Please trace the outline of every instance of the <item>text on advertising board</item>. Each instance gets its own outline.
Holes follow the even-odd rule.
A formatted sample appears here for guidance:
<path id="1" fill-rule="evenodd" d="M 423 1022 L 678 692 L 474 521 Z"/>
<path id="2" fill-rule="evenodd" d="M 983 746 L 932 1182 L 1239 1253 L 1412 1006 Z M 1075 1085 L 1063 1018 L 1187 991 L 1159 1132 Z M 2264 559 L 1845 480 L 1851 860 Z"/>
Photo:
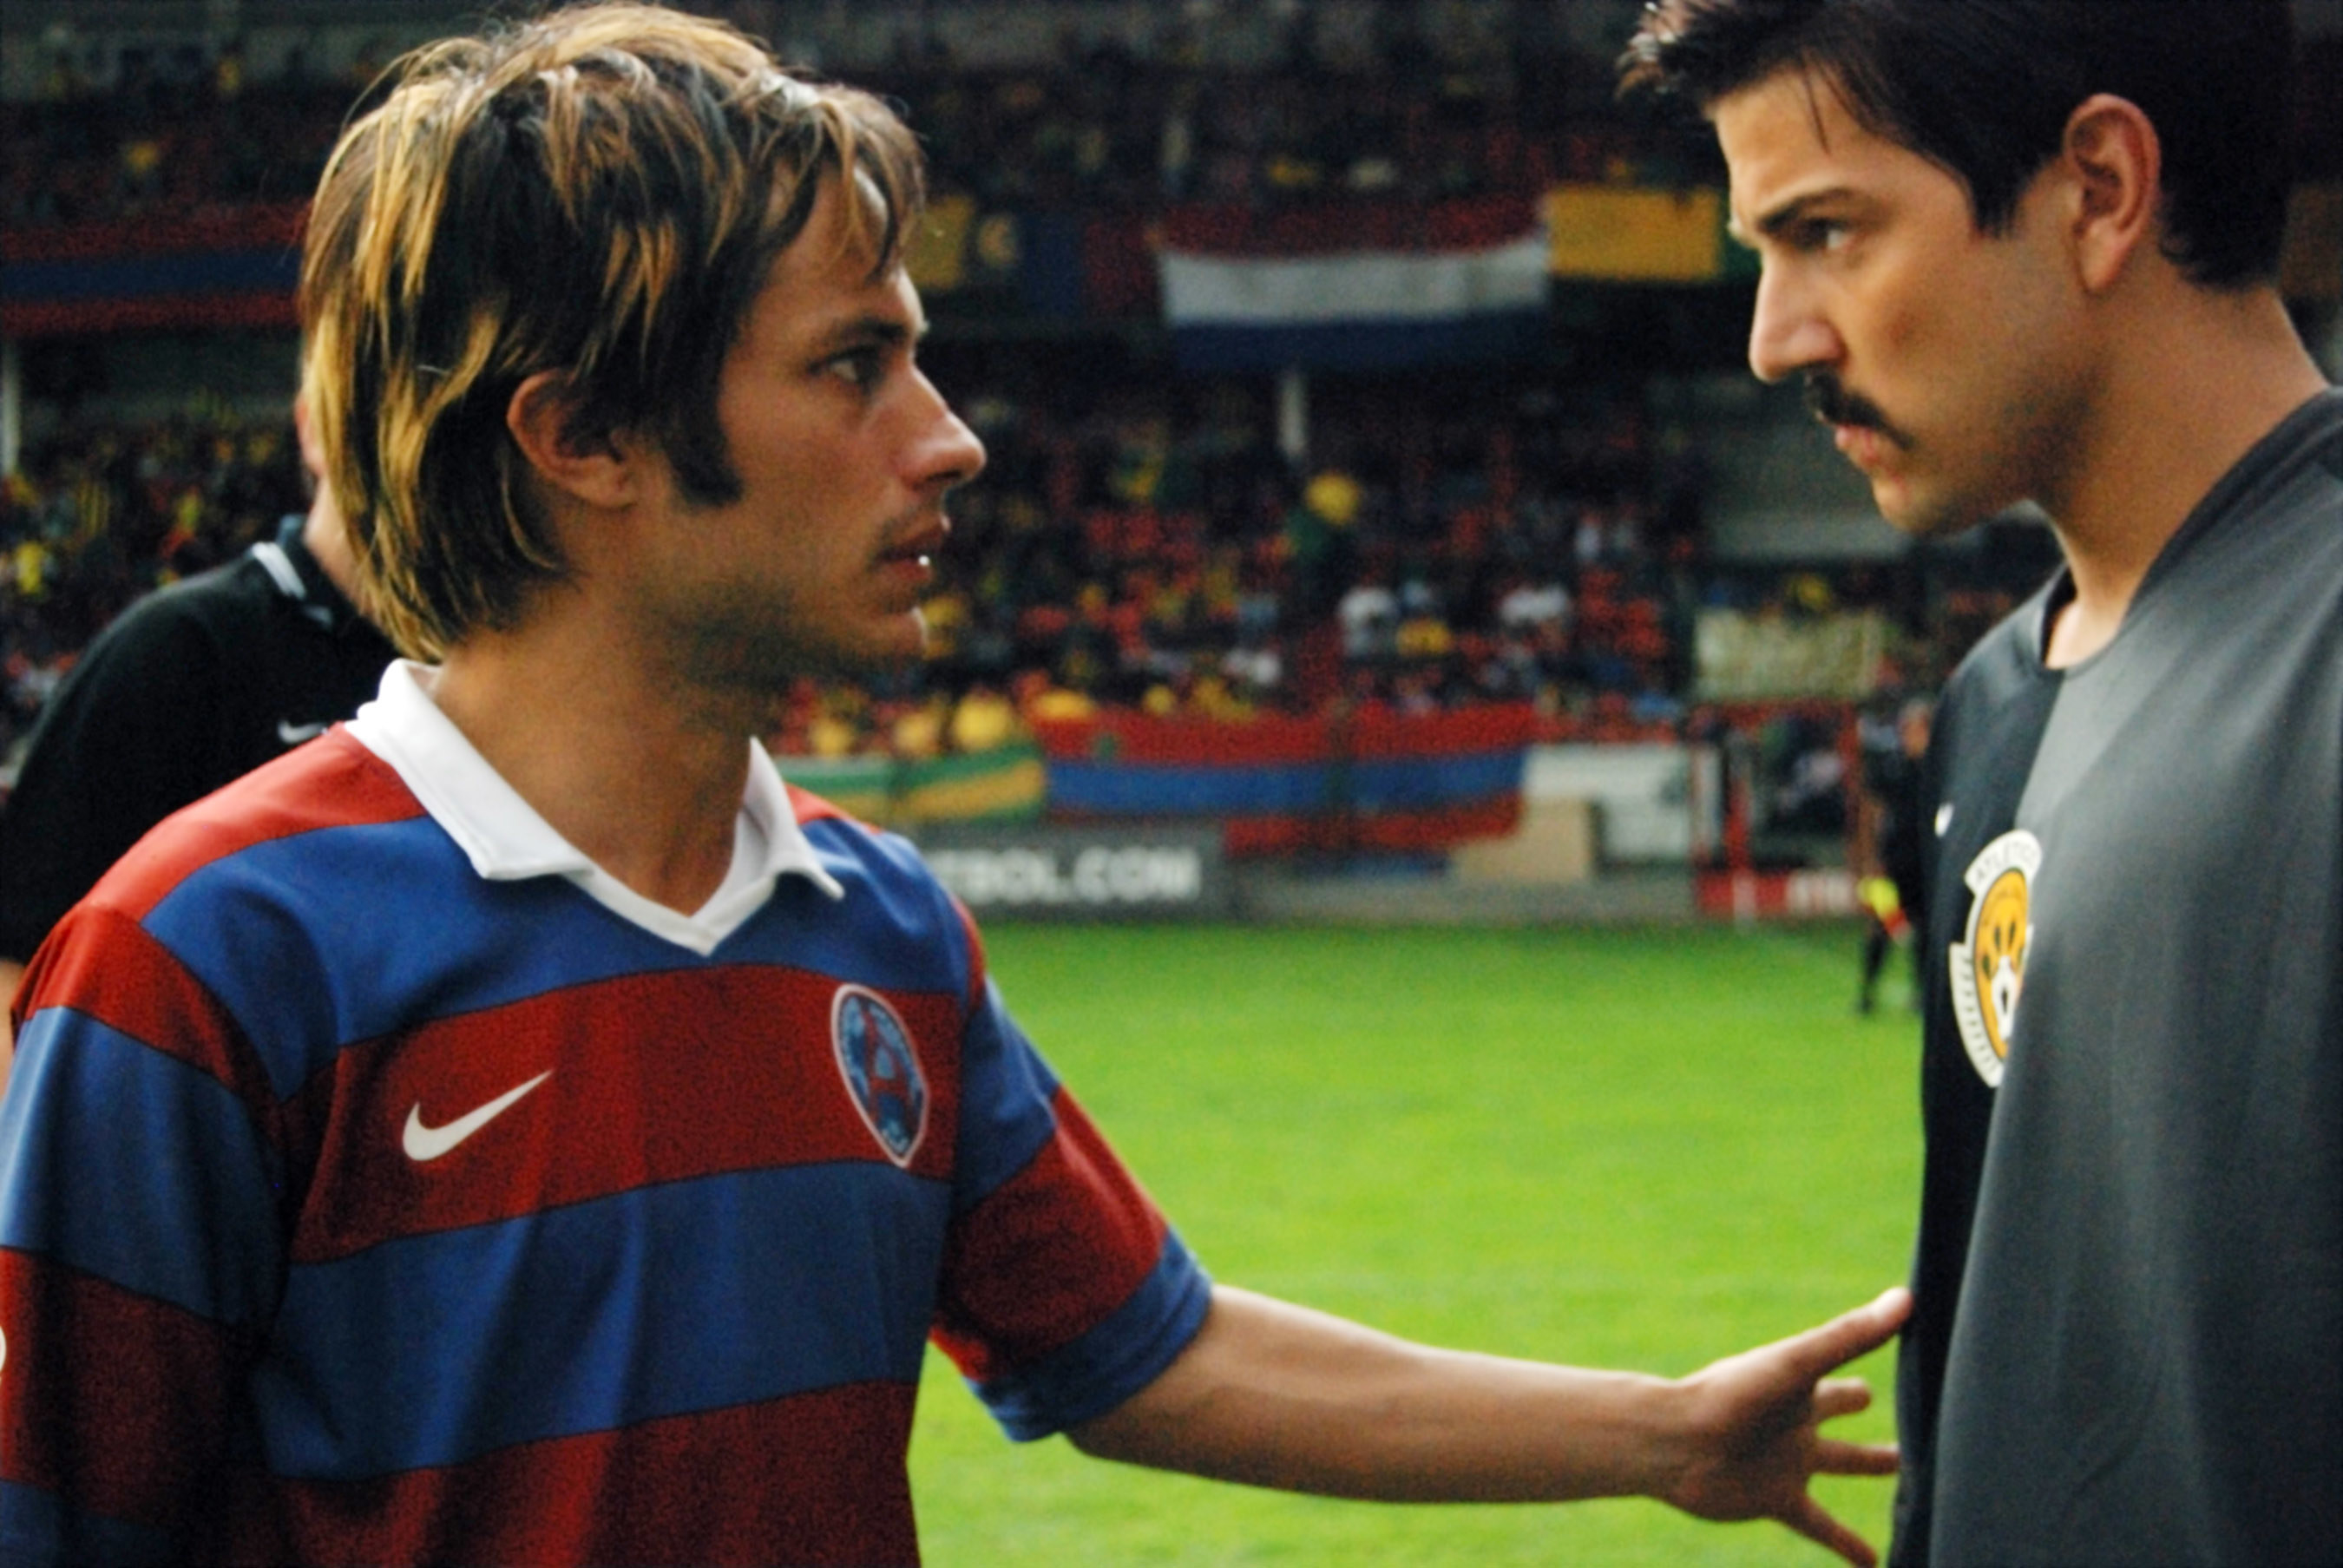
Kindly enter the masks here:
<path id="1" fill-rule="evenodd" d="M 973 848 L 931 850 L 926 858 L 940 878 L 971 909 L 995 905 L 1083 905 L 1099 907 L 1191 904 L 1202 897 L 1204 873 L 1200 852 L 1192 847 L 1093 846 L 1070 853 L 1028 847 Z"/>

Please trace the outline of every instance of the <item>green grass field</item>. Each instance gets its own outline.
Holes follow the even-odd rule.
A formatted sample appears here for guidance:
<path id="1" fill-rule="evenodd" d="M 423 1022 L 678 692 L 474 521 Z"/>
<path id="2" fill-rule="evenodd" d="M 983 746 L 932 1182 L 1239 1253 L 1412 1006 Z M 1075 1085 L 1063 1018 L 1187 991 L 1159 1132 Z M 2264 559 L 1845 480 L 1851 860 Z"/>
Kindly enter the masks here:
<path id="1" fill-rule="evenodd" d="M 1853 1017 L 1855 937 L 1849 927 L 1670 931 L 1001 928 L 987 933 L 994 970 L 1013 1009 L 1215 1276 L 1435 1342 L 1543 1359 L 1675 1373 L 1820 1320 L 1903 1278 L 1917 1191 L 1916 1027 L 1900 1007 Z M 1835 1559 L 1776 1525 L 1702 1525 L 1644 1500 L 1552 1506 L 1391 1506 L 1284 1496 L 1090 1462 L 1061 1440 L 1011 1446 L 932 1352 L 911 1452 L 915 1498 L 930 1568 L 1032 1563 L 1151 1564 L 1820 1564 Z M 1849 1479 L 1817 1488 L 1828 1505 L 1884 1547 L 1892 1482 Z M 1879 1402 L 1833 1431 L 1871 1440 L 1892 1434 L 1892 1350 L 1861 1362 Z"/>

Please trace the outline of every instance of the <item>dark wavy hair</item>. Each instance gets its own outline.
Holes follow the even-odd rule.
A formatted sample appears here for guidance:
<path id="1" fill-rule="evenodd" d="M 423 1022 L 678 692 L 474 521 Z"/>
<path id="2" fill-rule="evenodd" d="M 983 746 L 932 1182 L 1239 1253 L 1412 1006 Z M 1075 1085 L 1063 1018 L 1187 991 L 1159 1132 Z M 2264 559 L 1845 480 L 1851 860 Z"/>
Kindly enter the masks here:
<path id="1" fill-rule="evenodd" d="M 1622 91 L 1655 90 L 1685 97 L 1705 111 L 1720 99 L 1785 69 L 1832 85 L 1865 128 L 1915 151 L 1964 181 L 1980 230 L 2005 233 L 2026 184 L 2058 152 L 2071 111 L 2092 94 L 2112 94 L 2136 104 L 2155 125 L 2163 151 L 2160 249 L 2196 283 L 2240 289 L 2276 277 L 2291 178 L 2288 105 L 2295 31 L 2288 0 L 1657 0 L 1620 62 Z"/>

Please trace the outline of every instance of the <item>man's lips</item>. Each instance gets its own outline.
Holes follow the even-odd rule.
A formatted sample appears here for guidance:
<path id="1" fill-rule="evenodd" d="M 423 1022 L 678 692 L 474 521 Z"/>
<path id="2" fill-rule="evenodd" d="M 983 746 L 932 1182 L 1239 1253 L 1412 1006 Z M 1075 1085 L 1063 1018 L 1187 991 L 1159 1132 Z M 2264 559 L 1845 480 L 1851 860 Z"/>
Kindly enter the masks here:
<path id="1" fill-rule="evenodd" d="M 940 519 L 917 528 L 880 550 L 877 565 L 886 573 L 916 578 L 922 587 L 934 575 L 933 558 L 941 552 L 950 536 L 949 524 Z"/>
<path id="2" fill-rule="evenodd" d="M 1875 465 L 1887 443 L 1881 432 L 1868 427 L 1840 425 L 1832 427 L 1836 449 L 1859 468 L 1868 468 Z"/>

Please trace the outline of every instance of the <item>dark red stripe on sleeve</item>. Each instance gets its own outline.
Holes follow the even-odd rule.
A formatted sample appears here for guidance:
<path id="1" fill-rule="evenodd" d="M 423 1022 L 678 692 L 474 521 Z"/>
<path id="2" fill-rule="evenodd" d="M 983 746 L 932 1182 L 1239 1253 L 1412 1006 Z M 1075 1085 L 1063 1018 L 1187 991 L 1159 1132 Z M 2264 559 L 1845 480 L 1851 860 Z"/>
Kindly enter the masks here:
<path id="1" fill-rule="evenodd" d="M 877 1565 L 917 1563 L 918 1554 L 905 1465 L 915 1389 L 891 1382 L 846 1386 L 769 1402 L 649 1422 L 625 1430 L 515 1446 L 465 1464 L 356 1483 L 278 1483 L 246 1476 L 229 1560 L 267 1566 L 290 1562 L 623 1563 L 628 1563 Z"/>
<path id="2" fill-rule="evenodd" d="M 141 839 L 99 882 L 89 896 L 140 920 L 195 869 L 253 845 L 317 829 L 407 820 L 425 813 L 395 771 L 339 726 L 323 739 L 269 763 L 179 812 Z"/>
<path id="3" fill-rule="evenodd" d="M 949 1242 L 933 1338 L 970 1378 L 984 1382 L 1016 1371 L 1079 1337 L 1119 1308 L 1147 1278 L 1158 1260 L 1167 1228 L 1164 1219 L 1071 1096 L 1061 1089 L 1053 1103 L 1059 1131 L 1025 1169 L 982 1201 L 955 1226 Z"/>
<path id="4" fill-rule="evenodd" d="M 971 1014 L 983 1004 L 989 966 L 981 934 L 972 915 L 956 895 L 950 895 L 952 907 L 962 925 L 970 958 L 970 974 L 965 1004 Z"/>
<path id="5" fill-rule="evenodd" d="M 71 911 L 39 951 L 21 992 L 24 1016 L 52 1006 L 70 1009 L 201 1070 L 230 1088 L 267 1123 L 277 1103 L 261 1063 L 234 1019 L 211 992 L 136 920 L 116 909 L 86 902 Z"/>
<path id="6" fill-rule="evenodd" d="M 5 1332 L 5 1365 L 0 1365 L 0 1476 L 57 1494 L 76 1509 L 174 1531 L 188 1529 L 218 1467 L 245 1354 L 240 1338 L 191 1313 L 15 1250 L 0 1250 L 0 1332 Z"/>
<path id="7" fill-rule="evenodd" d="M 730 1171 L 839 1161 L 887 1161 L 890 1158 L 856 1109 L 832 1048 L 831 1020 L 837 980 L 780 967 L 740 966 L 632 975 L 548 993 L 342 1051 L 333 1070 L 305 1089 L 290 1116 L 296 1167 L 318 1171 L 293 1241 L 294 1262 L 324 1261 L 393 1238 L 501 1220 L 655 1183 Z M 949 1181 L 958 1130 L 960 1003 L 949 995 L 889 992 L 886 999 L 909 1032 L 929 1090 L 928 1126 L 908 1168 L 914 1175 Z M 547 1073 L 541 1082 L 443 1153 L 412 1154 L 407 1125 L 438 1131 Z"/>

